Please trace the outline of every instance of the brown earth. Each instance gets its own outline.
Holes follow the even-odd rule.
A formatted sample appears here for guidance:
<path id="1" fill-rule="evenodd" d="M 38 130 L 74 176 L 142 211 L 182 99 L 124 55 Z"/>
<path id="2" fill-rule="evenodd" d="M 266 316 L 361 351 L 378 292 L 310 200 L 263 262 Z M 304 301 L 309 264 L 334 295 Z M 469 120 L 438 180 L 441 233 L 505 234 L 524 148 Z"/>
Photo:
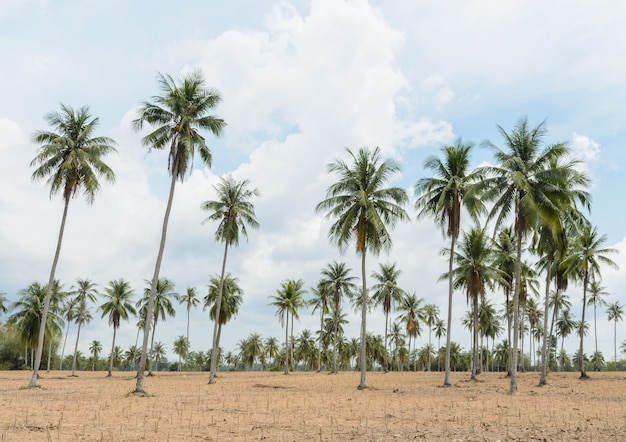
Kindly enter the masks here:
<path id="1" fill-rule="evenodd" d="M 215 385 L 207 385 L 208 373 L 162 373 L 146 379 L 147 398 L 128 394 L 136 387 L 132 374 L 116 372 L 111 379 L 101 372 L 81 372 L 78 377 L 69 377 L 67 372 L 41 372 L 40 389 L 24 389 L 30 377 L 29 372 L 0 372 L 0 441 L 387 441 L 430 440 L 443 441 L 626 441 L 626 373 L 590 373 L 591 379 L 580 381 L 575 373 L 550 373 L 548 386 L 538 387 L 538 373 L 519 373 L 518 394 L 508 395 L 509 379 L 497 373 L 482 373 L 479 381 L 470 381 L 468 373 L 452 373 L 452 388 L 442 388 L 443 373 L 367 373 L 368 390 L 357 390 L 360 375 L 354 372 L 331 375 L 324 373 L 296 373 L 286 376 L 281 373 L 219 373 Z"/>

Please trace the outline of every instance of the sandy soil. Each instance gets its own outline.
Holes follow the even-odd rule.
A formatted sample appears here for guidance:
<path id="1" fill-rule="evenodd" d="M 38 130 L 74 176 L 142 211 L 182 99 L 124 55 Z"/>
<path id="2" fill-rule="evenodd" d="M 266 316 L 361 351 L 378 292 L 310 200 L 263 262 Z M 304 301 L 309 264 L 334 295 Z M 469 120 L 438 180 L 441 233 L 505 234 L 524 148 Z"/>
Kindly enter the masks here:
<path id="1" fill-rule="evenodd" d="M 356 390 L 359 379 L 358 373 L 296 373 L 286 376 L 281 373 L 220 373 L 215 385 L 207 385 L 208 373 L 161 373 L 145 380 L 149 397 L 139 397 L 127 394 L 135 387 L 135 381 L 129 373 L 115 373 L 113 378 L 106 378 L 104 373 L 81 372 L 78 377 L 70 378 L 66 372 L 42 373 L 41 389 L 24 389 L 30 377 L 28 372 L 0 372 L 0 441 L 404 441 L 410 440 L 441 441 L 626 441 L 626 373 L 591 373 L 591 380 L 580 381 L 575 373 L 550 373 L 548 386 L 538 387 L 538 373 L 519 374 L 519 393 L 514 396 L 507 395 L 509 380 L 501 374 L 483 373 L 477 382 L 470 381 L 467 373 L 452 373 L 453 388 L 442 388 L 443 373 L 368 373 L 368 390 Z"/>

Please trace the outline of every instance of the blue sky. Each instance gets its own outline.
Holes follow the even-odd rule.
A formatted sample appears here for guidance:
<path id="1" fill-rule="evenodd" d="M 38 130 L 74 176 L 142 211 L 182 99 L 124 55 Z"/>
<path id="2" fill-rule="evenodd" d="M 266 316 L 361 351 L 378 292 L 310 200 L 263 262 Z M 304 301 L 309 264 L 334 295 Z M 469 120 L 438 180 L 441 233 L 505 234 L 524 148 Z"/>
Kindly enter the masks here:
<path id="1" fill-rule="evenodd" d="M 139 103 L 158 93 L 157 72 L 176 77 L 200 67 L 209 85 L 220 90 L 224 101 L 215 112 L 229 123 L 220 139 L 208 137 L 214 157 L 211 171 L 197 162 L 184 184 L 177 188 L 161 276 L 173 279 L 179 292 L 193 285 L 204 295 L 209 276 L 219 270 L 223 245 L 213 242 L 215 226 L 202 223 L 201 202 L 215 197 L 213 187 L 224 174 L 247 179 L 261 192 L 255 203 L 261 228 L 229 255 L 228 271 L 238 277 L 246 295 L 238 318 L 223 329 L 222 346 L 231 350 L 252 331 L 281 338 L 282 331 L 268 300 L 285 278 L 301 278 L 314 287 L 325 264 L 342 259 L 358 274 L 359 262 L 351 249 L 343 257 L 326 239 L 329 223 L 313 210 L 333 178 L 326 173 L 326 163 L 345 154 L 344 147 L 377 146 L 402 163 L 402 173 L 392 183 L 410 189 L 423 174 L 423 159 L 459 136 L 475 143 L 474 166 L 490 160 L 489 151 L 478 147 L 485 139 L 501 146 L 497 125 L 509 130 L 525 115 L 533 125 L 546 120 L 548 142 L 567 141 L 593 178 L 591 219 L 607 237 L 607 245 L 623 252 L 613 258 L 626 269 L 626 210 L 621 206 L 624 175 L 626 44 L 626 6 L 567 2 L 427 1 L 358 0 L 179 2 L 174 8 L 170 2 L 10 0 L 0 4 L 0 48 L 3 58 L 0 106 L 0 288 L 14 301 L 17 292 L 34 281 L 47 281 L 62 210 L 61 198 L 49 199 L 45 183 L 32 183 L 30 163 L 37 149 L 29 140 L 33 131 L 46 128 L 44 116 L 62 103 L 75 107 L 87 105 L 100 120 L 100 133 L 118 141 L 118 153 L 107 160 L 117 174 L 116 185 L 105 184 L 92 207 L 79 198 L 72 201 L 57 275 L 68 289 L 78 277 L 89 277 L 102 288 L 112 279 L 129 279 L 139 296 L 153 271 L 168 184 L 165 155 L 147 151 L 130 127 Z M 438 251 L 448 244 L 430 220 L 414 221 L 415 212 L 409 208 L 413 221 L 396 227 L 392 252 L 369 258 L 368 275 L 382 262 L 396 262 L 402 270 L 401 286 L 446 309 L 446 285 L 435 281 L 447 266 Z M 192 313 L 190 341 L 193 350 L 208 350 L 213 326 L 200 308 Z M 156 338 L 170 349 L 175 338 L 185 332 L 186 314 L 181 306 L 176 317 L 158 325 Z M 85 353 L 91 339 L 110 342 L 112 332 L 99 315 L 81 334 L 81 348 Z M 604 268 L 603 281 L 611 301 L 623 301 L 624 273 Z M 612 358 L 612 330 L 601 307 L 598 312 L 600 350 Z M 117 341 L 123 348 L 134 343 L 136 328 L 133 321 L 120 327 Z M 369 316 L 368 331 L 384 333 L 384 316 L 378 311 Z M 317 318 L 304 311 L 295 330 L 317 328 Z M 575 315 L 580 315 L 581 287 L 572 286 L 569 291 Z M 456 321 L 451 335 L 467 349 L 470 342 Z M 457 293 L 454 314 L 459 317 L 466 311 L 465 295 Z M 348 307 L 351 322 L 346 331 L 349 336 L 358 336 L 358 319 Z M 618 324 L 618 342 L 626 337 L 626 324 Z M 494 292 L 490 298 L 499 304 L 503 295 Z M 589 354 L 594 339 L 589 335 L 586 344 Z M 565 344 L 573 352 L 575 341 Z"/>

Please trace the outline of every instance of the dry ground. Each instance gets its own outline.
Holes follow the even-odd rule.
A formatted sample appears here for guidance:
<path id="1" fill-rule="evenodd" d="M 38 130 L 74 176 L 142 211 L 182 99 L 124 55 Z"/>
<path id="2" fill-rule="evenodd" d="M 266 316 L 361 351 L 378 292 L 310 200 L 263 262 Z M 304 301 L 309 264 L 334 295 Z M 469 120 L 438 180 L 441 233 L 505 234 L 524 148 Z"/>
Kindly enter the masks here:
<path id="1" fill-rule="evenodd" d="M 626 373 L 590 373 L 591 380 L 580 381 L 575 373 L 550 373 L 548 387 L 538 387 L 538 373 L 519 374 L 519 394 L 512 396 L 507 395 L 509 380 L 501 374 L 483 373 L 478 382 L 471 382 L 467 373 L 452 373 L 453 388 L 442 388 L 443 373 L 368 373 L 368 389 L 358 392 L 359 373 L 297 373 L 286 376 L 281 373 L 220 373 L 215 385 L 207 385 L 208 373 L 161 373 L 146 380 L 147 398 L 128 395 L 136 384 L 131 373 L 114 373 L 114 378 L 106 378 L 103 372 L 81 372 L 78 377 L 69 377 L 67 372 L 42 372 L 41 389 L 23 389 L 30 377 L 29 372 L 0 372 L 0 441 L 7 441 L 405 441 L 409 440 L 440 441 L 626 441 Z"/>

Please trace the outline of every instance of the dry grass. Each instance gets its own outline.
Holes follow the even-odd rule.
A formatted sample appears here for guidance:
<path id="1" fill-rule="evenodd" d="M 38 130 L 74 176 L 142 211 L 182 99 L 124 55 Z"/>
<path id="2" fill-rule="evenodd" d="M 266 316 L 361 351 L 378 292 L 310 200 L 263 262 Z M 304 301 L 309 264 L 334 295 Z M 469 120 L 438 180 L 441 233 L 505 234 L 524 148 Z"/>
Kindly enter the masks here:
<path id="1" fill-rule="evenodd" d="M 626 382 L 624 373 L 591 373 L 591 380 L 580 381 L 575 373 L 550 373 L 548 386 L 538 387 L 537 373 L 519 374 L 519 394 L 508 396 L 508 379 L 501 374 L 483 373 L 478 382 L 471 382 L 467 373 L 452 373 L 453 388 L 442 388 L 443 375 L 439 373 L 368 373 L 368 390 L 357 391 L 359 373 L 331 375 L 324 373 L 297 373 L 286 376 L 281 373 L 220 373 L 215 385 L 207 385 L 208 373 L 162 373 L 146 379 L 147 397 L 139 397 L 129 394 L 136 384 L 131 374 L 115 373 L 113 378 L 106 378 L 103 372 L 83 372 L 73 379 L 65 372 L 42 373 L 41 389 L 23 389 L 29 379 L 28 372 L 0 372 L 0 441 L 347 441 L 429 440 L 464 441 L 626 441 Z"/>

